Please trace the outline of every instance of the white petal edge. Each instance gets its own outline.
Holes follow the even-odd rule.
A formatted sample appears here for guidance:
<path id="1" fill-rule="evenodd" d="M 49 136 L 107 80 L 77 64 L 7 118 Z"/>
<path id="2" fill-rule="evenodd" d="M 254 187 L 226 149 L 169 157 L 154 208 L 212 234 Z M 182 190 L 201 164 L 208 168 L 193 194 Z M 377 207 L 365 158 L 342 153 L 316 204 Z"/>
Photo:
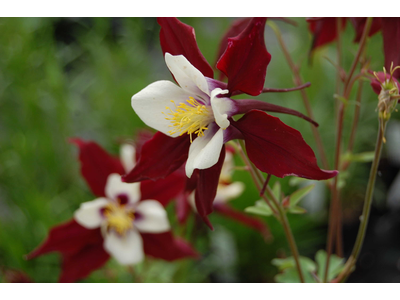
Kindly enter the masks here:
<path id="1" fill-rule="evenodd" d="M 201 91 L 209 96 L 209 90 L 207 81 L 204 75 L 196 68 L 182 55 L 172 55 L 169 53 L 165 53 L 165 59 L 167 66 L 182 89 L 194 94 L 195 95 L 202 95 Z"/>
<path id="2" fill-rule="evenodd" d="M 106 185 L 105 190 L 106 195 L 109 199 L 116 200 L 119 195 L 123 194 L 128 196 L 128 203 L 135 203 L 139 201 L 141 196 L 140 187 L 140 183 L 126 183 L 121 181 L 121 175 L 117 174 L 118 173 L 114 173 L 109 175 Z"/>
<path id="3" fill-rule="evenodd" d="M 130 144 L 123 144 L 120 148 L 120 159 L 124 168 L 126 172 L 127 173 L 131 171 L 134 167 L 136 163 L 135 154 L 136 156 L 136 151 L 134 146 Z"/>
<path id="4" fill-rule="evenodd" d="M 204 136 L 196 138 L 190 146 L 188 158 L 185 167 L 186 174 L 189 179 L 192 176 L 194 169 L 206 169 L 211 167 L 217 163 L 220 156 L 221 151 L 223 144 L 223 129 L 219 129 L 214 135 L 211 130 L 212 129 L 208 129 Z"/>
<path id="5" fill-rule="evenodd" d="M 175 137 L 179 136 L 179 132 L 172 135 L 168 132 L 172 130 L 171 121 L 166 119 L 171 111 L 167 107 L 168 107 L 175 111 L 175 105 L 170 100 L 174 101 L 177 106 L 180 103 L 185 103 L 189 98 L 194 96 L 173 83 L 169 81 L 164 80 L 162 81 L 156 81 L 132 96 L 131 101 L 132 108 L 144 123 L 148 126 L 170 136 Z"/>
<path id="6" fill-rule="evenodd" d="M 228 90 L 223 90 L 219 88 L 215 88 L 211 93 L 211 104 L 215 120 L 219 127 L 223 129 L 226 129 L 230 124 L 227 113 L 231 111 L 232 107 L 231 106 L 231 101 L 227 98 L 218 98 L 217 96 L 221 94 L 225 94 L 229 92 Z"/>
<path id="7" fill-rule="evenodd" d="M 242 194 L 244 190 L 245 186 L 244 183 L 240 182 L 234 182 L 228 185 L 221 185 L 223 184 L 218 185 L 217 192 L 214 203 L 223 203 L 227 202 L 232 199 L 236 198 Z"/>
<path id="8" fill-rule="evenodd" d="M 144 259 L 143 241 L 141 236 L 137 230 L 133 229 L 128 231 L 123 237 L 119 235 L 113 231 L 107 232 L 104 238 L 104 247 L 106 251 L 118 261 L 121 265 L 125 265 L 136 264 L 140 262 Z"/>
<path id="9" fill-rule="evenodd" d="M 82 226 L 88 229 L 92 229 L 100 227 L 100 226 L 104 219 L 101 214 L 101 209 L 106 206 L 110 201 L 106 198 L 98 198 L 92 201 L 86 202 L 81 204 L 79 209 L 74 213 L 74 219 Z"/>
<path id="10" fill-rule="evenodd" d="M 170 226 L 166 211 L 162 205 L 158 201 L 154 200 L 145 200 L 138 203 L 136 210 L 141 216 L 141 217 L 134 220 L 134 224 L 137 229 L 141 232 L 146 233 L 160 233 L 165 232 L 170 230 Z"/>

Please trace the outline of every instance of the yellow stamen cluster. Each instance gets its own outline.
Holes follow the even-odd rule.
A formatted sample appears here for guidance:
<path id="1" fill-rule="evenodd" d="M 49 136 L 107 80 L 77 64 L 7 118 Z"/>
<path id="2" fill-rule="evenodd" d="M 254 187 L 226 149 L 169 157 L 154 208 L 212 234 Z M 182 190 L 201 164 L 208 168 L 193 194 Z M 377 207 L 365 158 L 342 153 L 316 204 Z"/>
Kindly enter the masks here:
<path id="1" fill-rule="evenodd" d="M 134 212 L 133 210 L 126 209 L 126 207 L 117 203 L 110 203 L 105 207 L 104 211 L 104 215 L 107 220 L 107 229 L 114 229 L 118 234 L 123 235 L 129 230 L 133 228 Z"/>
<path id="2" fill-rule="evenodd" d="M 204 136 L 204 130 L 208 130 L 208 126 L 214 119 L 212 109 L 208 106 L 203 105 L 191 96 L 185 103 L 180 103 L 176 107 L 175 101 L 171 100 L 175 107 L 175 111 L 168 107 L 165 108 L 171 112 L 167 113 L 162 113 L 167 117 L 165 118 L 173 124 L 169 126 L 174 128 L 168 132 L 171 136 L 172 135 L 178 132 L 180 136 L 186 133 L 190 135 L 191 143 L 192 141 L 192 133 L 197 134 L 197 136 Z"/>

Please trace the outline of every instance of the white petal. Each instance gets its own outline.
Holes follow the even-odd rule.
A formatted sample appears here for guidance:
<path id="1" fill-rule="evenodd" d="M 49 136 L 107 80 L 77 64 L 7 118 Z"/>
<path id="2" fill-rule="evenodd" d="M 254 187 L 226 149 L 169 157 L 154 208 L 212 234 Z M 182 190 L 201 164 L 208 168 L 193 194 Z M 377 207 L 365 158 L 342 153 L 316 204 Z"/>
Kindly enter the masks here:
<path id="1" fill-rule="evenodd" d="M 170 230 L 170 226 L 166 211 L 162 205 L 158 201 L 154 200 L 145 200 L 140 202 L 137 206 L 136 211 L 141 217 L 135 219 L 134 224 L 137 229 L 141 232 L 148 233 L 158 233 L 165 232 Z"/>
<path id="2" fill-rule="evenodd" d="M 220 156 L 221 151 L 223 144 L 223 129 L 219 129 L 214 135 L 210 127 L 209 129 L 205 131 L 205 135 L 201 137 L 197 137 L 190 146 L 189 151 L 188 159 L 186 163 L 185 169 L 187 177 L 191 178 L 194 169 L 206 169 L 211 167 L 217 163 Z"/>
<path id="3" fill-rule="evenodd" d="M 217 192 L 214 203 L 222 202 L 226 202 L 239 196 L 243 193 L 245 186 L 242 182 L 234 182 L 228 185 L 219 184 L 218 187 Z"/>
<path id="4" fill-rule="evenodd" d="M 119 195 L 127 195 L 129 203 L 135 203 L 140 200 L 141 193 L 140 192 L 140 183 L 126 183 L 121 181 L 121 175 L 114 173 L 110 174 L 107 180 L 105 191 L 106 196 L 110 199 L 116 200 Z"/>
<path id="5" fill-rule="evenodd" d="M 110 201 L 106 198 L 98 198 L 92 201 L 86 202 L 81 204 L 79 209 L 74 213 L 74 219 L 82 226 L 88 229 L 92 229 L 100 227 L 101 224 L 104 219 L 101 213 L 101 209 L 106 206 Z"/>
<path id="6" fill-rule="evenodd" d="M 215 88 L 211 93 L 211 104 L 213 111 L 214 117 L 216 122 L 222 129 L 226 129 L 230 124 L 227 113 L 231 111 L 232 109 L 232 105 L 230 100 L 229 102 L 229 98 L 218 98 L 217 95 L 224 94 L 228 93 L 230 91 L 226 90 L 223 90 L 219 88 Z"/>
<path id="7" fill-rule="evenodd" d="M 209 96 L 209 90 L 208 86 L 207 81 L 203 74 L 196 68 L 182 55 L 178 55 L 174 56 L 168 53 L 165 53 L 165 60 L 167 65 L 169 69 L 180 86 L 180 87 L 189 92 L 196 95 L 202 95 L 201 91 Z"/>
<path id="8" fill-rule="evenodd" d="M 104 241 L 104 246 L 105 250 L 117 260 L 120 264 L 125 265 L 134 264 L 138 263 L 142 261 L 144 257 L 143 242 L 142 238 L 135 228 L 134 230 L 130 230 L 123 236 L 119 235 L 113 231 L 108 232 L 105 236 Z"/>
<path id="9" fill-rule="evenodd" d="M 172 129 L 170 120 L 167 120 L 168 116 L 164 115 L 172 112 L 166 107 L 170 107 L 175 112 L 175 107 L 171 100 L 175 102 L 177 106 L 180 103 L 185 103 L 189 98 L 194 96 L 173 83 L 169 81 L 158 81 L 151 84 L 136 94 L 132 96 L 131 101 L 132 108 L 140 118 L 146 125 L 167 135 L 171 135 L 168 132 Z M 175 137 L 179 136 L 179 132 L 170 136 Z"/>
<path id="10" fill-rule="evenodd" d="M 127 173 L 131 171 L 135 165 L 136 163 L 135 154 L 136 156 L 136 151 L 134 146 L 130 144 L 123 144 L 120 148 L 120 159 L 124 168 L 126 172 Z"/>

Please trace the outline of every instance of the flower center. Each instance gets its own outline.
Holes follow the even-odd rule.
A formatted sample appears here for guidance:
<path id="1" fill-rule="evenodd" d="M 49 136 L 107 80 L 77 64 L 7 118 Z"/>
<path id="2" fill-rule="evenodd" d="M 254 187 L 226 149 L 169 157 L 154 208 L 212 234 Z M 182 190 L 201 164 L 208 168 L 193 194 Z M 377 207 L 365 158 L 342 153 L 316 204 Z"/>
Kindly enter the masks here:
<path id="1" fill-rule="evenodd" d="M 128 230 L 133 228 L 133 221 L 135 218 L 134 209 L 126 209 L 125 205 L 121 205 L 117 203 L 109 203 L 104 209 L 103 213 L 107 220 L 107 229 L 113 229 L 121 235 L 124 235 Z"/>
<path id="2" fill-rule="evenodd" d="M 190 135 L 191 143 L 192 141 L 192 133 L 197 134 L 197 136 L 204 136 L 204 130 L 208 129 L 208 125 L 214 120 L 214 116 L 211 107 L 202 104 L 192 97 L 188 97 L 190 98 L 184 103 L 179 103 L 178 107 L 172 99 L 171 101 L 175 106 L 175 112 L 170 107 L 166 107 L 166 109 L 170 110 L 170 113 L 164 113 L 165 117 L 173 124 L 169 126 L 174 128 L 168 132 L 171 136 L 172 135 L 178 132 L 180 136 L 186 133 Z"/>

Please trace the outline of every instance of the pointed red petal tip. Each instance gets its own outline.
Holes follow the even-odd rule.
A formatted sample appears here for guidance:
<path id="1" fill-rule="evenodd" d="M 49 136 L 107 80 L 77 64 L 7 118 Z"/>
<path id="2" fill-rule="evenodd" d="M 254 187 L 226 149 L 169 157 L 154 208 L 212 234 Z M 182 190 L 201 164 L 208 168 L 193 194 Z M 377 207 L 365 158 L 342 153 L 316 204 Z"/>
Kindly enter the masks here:
<path id="1" fill-rule="evenodd" d="M 267 18 L 253 18 L 245 29 L 241 34 L 233 38 L 229 38 L 227 47 L 217 64 L 217 68 L 225 74 L 228 78 L 228 88 L 231 94 L 235 91 L 238 90 L 253 96 L 257 96 L 262 92 L 265 80 L 267 67 L 271 59 L 271 55 L 269 54 L 265 45 L 264 36 L 265 23 Z"/>
<path id="2" fill-rule="evenodd" d="M 177 18 L 167 17 L 161 17 L 156 19 L 161 27 L 160 36 L 160 44 L 164 55 L 167 52 L 173 55 L 182 55 L 205 76 L 213 79 L 213 70 L 202 54 L 197 45 L 194 29 L 190 26 L 181 22 Z"/>
<path id="3" fill-rule="evenodd" d="M 264 112 L 256 110 L 252 110 L 244 115 L 239 121 L 231 123 L 242 133 L 244 138 L 247 152 L 250 160 L 263 172 L 282 178 L 286 176 L 294 176 L 317 180 L 324 180 L 329 179 L 337 175 L 339 171 L 328 171 L 322 170 L 318 167 L 315 154 L 301 136 L 300 132 L 288 126 L 275 117 L 271 116 Z"/>
<path id="4" fill-rule="evenodd" d="M 81 165 L 81 173 L 92 191 L 95 195 L 100 197 L 105 196 L 105 186 L 109 175 L 113 173 L 124 174 L 125 171 L 119 159 L 110 155 L 101 147 L 96 143 L 91 141 L 87 141 L 77 138 L 70 138 L 69 142 L 78 146 L 79 150 L 79 158 Z"/>
<path id="5" fill-rule="evenodd" d="M 307 18 L 306 20 L 309 24 L 309 30 L 312 32 L 313 36 L 311 51 L 319 47 L 321 47 L 329 43 L 334 41 L 337 37 L 337 18 L 331 17 L 324 17 L 322 18 Z M 342 18 L 341 30 L 343 31 L 346 26 L 346 22 L 347 18 Z"/>

